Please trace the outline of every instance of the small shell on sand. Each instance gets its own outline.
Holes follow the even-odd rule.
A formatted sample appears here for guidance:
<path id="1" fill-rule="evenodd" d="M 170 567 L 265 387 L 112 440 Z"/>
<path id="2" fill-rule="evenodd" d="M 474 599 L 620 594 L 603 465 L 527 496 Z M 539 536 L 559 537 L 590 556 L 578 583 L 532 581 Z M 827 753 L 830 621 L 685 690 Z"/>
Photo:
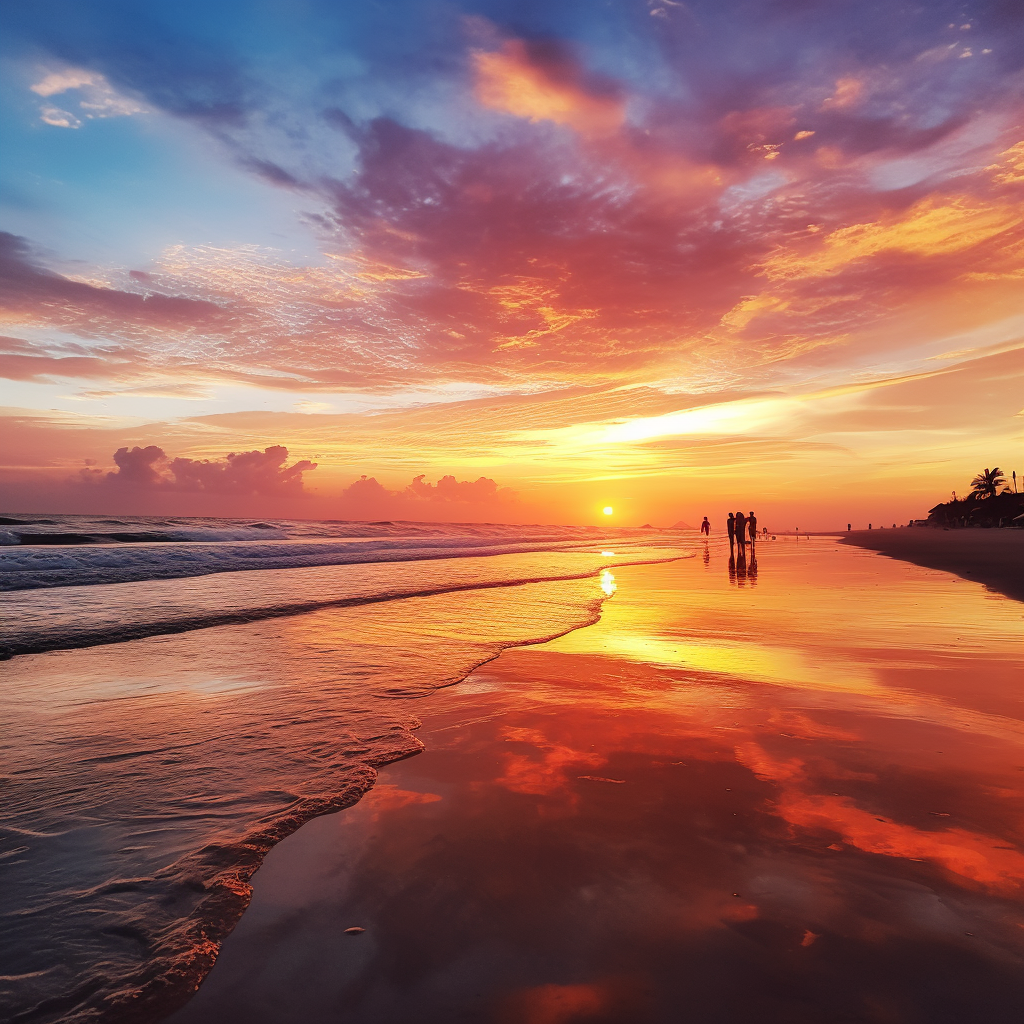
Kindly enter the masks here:
<path id="1" fill-rule="evenodd" d="M 358 935 L 364 933 L 365 929 L 361 927 L 357 926 L 353 926 L 345 929 L 344 932 L 347 935 Z"/>

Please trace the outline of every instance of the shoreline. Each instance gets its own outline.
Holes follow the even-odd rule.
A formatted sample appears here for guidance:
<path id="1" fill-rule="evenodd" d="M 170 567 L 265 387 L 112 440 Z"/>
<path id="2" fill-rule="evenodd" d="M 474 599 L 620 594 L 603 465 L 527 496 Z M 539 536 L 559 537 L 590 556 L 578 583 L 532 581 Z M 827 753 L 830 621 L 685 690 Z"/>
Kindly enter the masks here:
<path id="1" fill-rule="evenodd" d="M 984 585 L 990 590 L 1018 601 L 1024 601 L 1024 531 L 1007 529 L 963 529 L 953 530 L 919 527 L 855 531 L 838 535 L 843 543 L 875 551 L 881 554 L 926 568 L 944 571 Z"/>

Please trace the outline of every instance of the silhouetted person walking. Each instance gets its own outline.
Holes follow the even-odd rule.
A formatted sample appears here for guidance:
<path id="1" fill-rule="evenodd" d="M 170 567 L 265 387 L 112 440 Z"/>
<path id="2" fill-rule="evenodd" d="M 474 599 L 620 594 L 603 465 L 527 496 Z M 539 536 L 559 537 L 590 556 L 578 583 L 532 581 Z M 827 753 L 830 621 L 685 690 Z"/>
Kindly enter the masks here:
<path id="1" fill-rule="evenodd" d="M 701 525 L 700 530 L 702 535 L 708 536 L 710 533 L 710 524 L 708 518 L 705 516 Z"/>
<path id="2" fill-rule="evenodd" d="M 727 521 L 727 532 L 731 550 L 734 543 L 736 523 L 735 518 L 733 513 L 729 513 Z"/>
<path id="3" fill-rule="evenodd" d="M 741 550 L 744 548 L 746 539 L 746 520 L 742 512 L 738 512 L 735 517 L 734 529 L 737 542 L 740 546 Z"/>
<path id="4" fill-rule="evenodd" d="M 749 514 L 747 522 L 748 524 L 749 536 L 752 543 L 757 539 L 757 520 L 752 510 Z"/>

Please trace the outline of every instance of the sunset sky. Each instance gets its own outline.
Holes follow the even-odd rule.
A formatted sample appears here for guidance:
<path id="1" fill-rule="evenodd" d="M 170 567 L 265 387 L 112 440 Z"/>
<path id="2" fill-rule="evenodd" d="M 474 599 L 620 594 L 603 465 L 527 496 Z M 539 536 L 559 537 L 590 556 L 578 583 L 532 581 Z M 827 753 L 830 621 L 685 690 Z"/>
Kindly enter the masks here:
<path id="1" fill-rule="evenodd" d="M 1024 470 L 1024 7 L 1011 1 L 906 3 L 839 0 L 490 0 L 128 2 L 9 0 L 2 6 L 2 266 L 0 510 L 665 525 L 752 507 L 773 530 L 907 522 L 992 465 Z"/>

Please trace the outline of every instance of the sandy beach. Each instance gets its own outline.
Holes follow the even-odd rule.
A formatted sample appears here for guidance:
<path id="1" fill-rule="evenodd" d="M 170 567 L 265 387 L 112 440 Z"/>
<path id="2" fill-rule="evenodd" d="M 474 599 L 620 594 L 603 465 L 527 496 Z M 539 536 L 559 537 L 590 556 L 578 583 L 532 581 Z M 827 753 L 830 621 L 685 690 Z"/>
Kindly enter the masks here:
<path id="1" fill-rule="evenodd" d="M 975 1024 L 1014 1019 L 1024 1001 L 1024 840 L 1017 808 L 1024 791 L 1024 713 L 1019 686 L 1020 606 L 944 575 L 828 540 L 768 545 L 739 567 L 714 543 L 694 560 L 616 570 L 600 622 L 539 646 L 510 649 L 457 685 L 417 701 L 424 753 L 381 770 L 376 787 L 354 808 L 312 821 L 273 849 L 255 877 L 253 900 L 194 999 L 169 1019 L 174 1024 L 333 1022 L 664 1022 L 816 1024 L 826 1021 Z M 879 586 L 893 597 L 880 606 Z"/>
<path id="2" fill-rule="evenodd" d="M 985 585 L 992 590 L 1020 601 L 1024 599 L 1024 530 L 994 529 L 970 529 L 948 530 L 925 528 L 858 531 L 842 535 L 843 542 L 872 550 L 928 568 L 942 570 Z"/>

